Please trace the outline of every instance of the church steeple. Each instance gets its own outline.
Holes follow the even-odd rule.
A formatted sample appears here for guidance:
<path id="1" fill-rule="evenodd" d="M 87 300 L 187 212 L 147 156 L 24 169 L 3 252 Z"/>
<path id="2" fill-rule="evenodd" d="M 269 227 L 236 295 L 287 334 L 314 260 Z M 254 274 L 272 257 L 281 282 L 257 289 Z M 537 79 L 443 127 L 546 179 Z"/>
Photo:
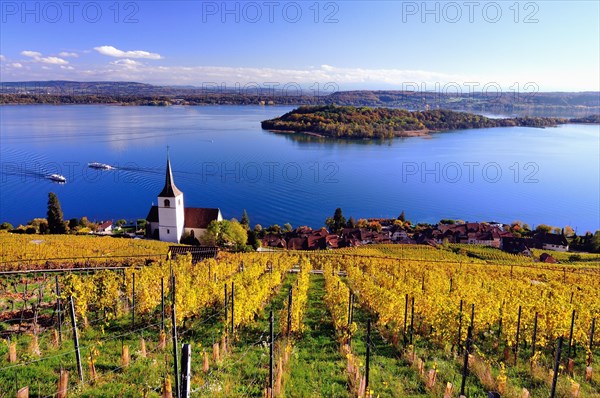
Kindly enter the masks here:
<path id="1" fill-rule="evenodd" d="M 174 184 L 169 155 L 167 147 L 167 160 L 165 182 L 164 187 L 158 196 L 158 220 L 159 238 L 161 241 L 174 242 L 178 243 L 183 235 L 185 227 L 185 211 L 183 199 L 183 194 Z"/>
<path id="2" fill-rule="evenodd" d="M 158 196 L 161 197 L 175 197 L 183 193 L 175 186 L 171 169 L 170 160 L 168 153 L 167 155 L 167 160 L 166 175 L 165 184 L 163 189 Z"/>

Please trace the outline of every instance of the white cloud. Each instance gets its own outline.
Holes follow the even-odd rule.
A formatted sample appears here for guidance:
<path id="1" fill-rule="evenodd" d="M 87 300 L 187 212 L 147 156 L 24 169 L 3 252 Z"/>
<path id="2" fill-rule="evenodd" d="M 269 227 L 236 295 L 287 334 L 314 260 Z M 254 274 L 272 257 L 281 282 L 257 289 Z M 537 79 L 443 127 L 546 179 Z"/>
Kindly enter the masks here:
<path id="1" fill-rule="evenodd" d="M 8 65 L 12 67 L 15 68 L 21 68 L 24 66 L 20 63 L 12 63 Z"/>
<path id="2" fill-rule="evenodd" d="M 65 65 L 69 63 L 69 62 L 61 58 L 55 57 L 41 57 L 43 58 L 39 58 L 39 61 L 43 63 L 50 64 L 61 65 Z"/>
<path id="3" fill-rule="evenodd" d="M 159 54 L 140 50 L 130 51 L 126 51 L 120 50 L 112 46 L 100 46 L 93 49 L 103 55 L 119 58 L 137 58 L 157 60 L 164 58 Z"/>
<path id="4" fill-rule="evenodd" d="M 326 65 L 289 69 L 216 66 L 198 66 L 154 65 L 129 58 L 118 59 L 99 65 L 87 65 L 75 68 L 63 64 L 46 71 L 40 68 L 51 66 L 41 60 L 42 56 L 35 55 L 32 61 L 22 63 L 22 68 L 12 67 L 7 63 L 3 63 L 3 80 L 17 80 L 25 78 L 43 80 L 53 79 L 115 81 L 136 81 L 160 85 L 189 85 L 208 88 L 224 87 L 232 89 L 241 88 L 254 89 L 258 87 L 286 90 L 291 94 L 300 86 L 304 94 L 311 95 L 318 93 L 326 94 L 336 90 L 371 89 L 383 89 L 421 91 L 463 92 L 480 91 L 486 84 L 493 85 L 490 89 L 500 87 L 503 92 L 509 91 L 517 81 L 522 89 L 527 82 L 535 82 L 541 91 L 583 91 L 596 90 L 599 85 L 598 77 L 585 72 L 557 82 L 555 77 L 551 72 L 532 75 L 525 73 L 498 75 L 466 75 L 450 74 L 432 70 L 378 69 L 348 68 Z"/>
<path id="5" fill-rule="evenodd" d="M 57 55 L 60 57 L 67 58 L 71 57 L 72 58 L 78 58 L 79 56 L 77 53 L 73 52 L 61 52 Z"/>
<path id="6" fill-rule="evenodd" d="M 6 57 L 4 55 L 0 54 L 0 61 L 5 61 L 6 59 Z"/>
<path id="7" fill-rule="evenodd" d="M 111 62 L 110 63 L 110 64 L 115 65 L 136 66 L 138 66 L 143 65 L 143 64 L 137 61 L 129 59 L 121 59 L 123 60 L 119 60 Z"/>
<path id="8" fill-rule="evenodd" d="M 35 58 L 33 59 L 38 58 L 42 56 L 43 55 L 39 52 L 33 51 L 25 50 L 21 52 L 21 55 L 28 57 Z"/>
<path id="9" fill-rule="evenodd" d="M 48 57 L 42 57 L 42 53 L 34 51 L 25 50 L 21 52 L 21 55 L 32 58 L 34 62 L 38 62 L 46 64 L 59 65 L 65 65 L 69 63 L 69 62 L 61 58 L 52 56 Z"/>

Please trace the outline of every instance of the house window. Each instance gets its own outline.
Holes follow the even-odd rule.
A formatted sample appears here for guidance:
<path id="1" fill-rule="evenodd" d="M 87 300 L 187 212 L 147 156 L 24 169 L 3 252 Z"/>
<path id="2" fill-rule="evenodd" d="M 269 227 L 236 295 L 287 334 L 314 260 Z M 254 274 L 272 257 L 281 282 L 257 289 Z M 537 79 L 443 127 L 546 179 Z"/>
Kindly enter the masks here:
<path id="1" fill-rule="evenodd" d="M 165 199 L 164 202 L 164 207 L 170 207 L 170 201 L 167 199 Z"/>
<path id="2" fill-rule="evenodd" d="M 170 234 L 170 229 L 167 229 L 167 234 Z"/>

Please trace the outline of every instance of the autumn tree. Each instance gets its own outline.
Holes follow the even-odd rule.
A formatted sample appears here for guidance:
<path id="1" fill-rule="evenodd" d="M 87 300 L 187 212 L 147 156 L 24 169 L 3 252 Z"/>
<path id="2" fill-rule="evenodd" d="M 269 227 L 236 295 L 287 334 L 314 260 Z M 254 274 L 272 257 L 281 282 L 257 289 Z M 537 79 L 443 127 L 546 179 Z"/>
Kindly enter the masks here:
<path id="1" fill-rule="evenodd" d="M 537 232 L 546 233 L 550 233 L 553 229 L 554 228 L 550 226 L 545 224 L 540 224 L 536 227 L 535 231 Z"/>

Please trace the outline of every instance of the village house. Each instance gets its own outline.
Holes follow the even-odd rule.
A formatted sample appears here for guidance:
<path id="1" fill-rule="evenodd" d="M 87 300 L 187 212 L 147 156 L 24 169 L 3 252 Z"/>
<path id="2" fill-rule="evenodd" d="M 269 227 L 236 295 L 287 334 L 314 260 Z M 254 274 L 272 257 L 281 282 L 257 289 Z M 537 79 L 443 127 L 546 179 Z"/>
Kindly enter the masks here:
<path id="1" fill-rule="evenodd" d="M 569 250 L 569 245 L 564 235 L 560 234 L 544 233 L 537 233 L 534 238 L 535 247 L 540 249 L 547 250 L 566 252 Z"/>
<path id="2" fill-rule="evenodd" d="M 530 249 L 534 247 L 534 242 L 532 238 L 527 238 L 508 236 L 503 236 L 501 239 L 500 249 L 506 252 L 513 254 L 519 254 L 524 255 L 531 256 L 532 254 Z"/>
<path id="3" fill-rule="evenodd" d="M 446 241 L 449 243 L 482 245 L 500 248 L 501 244 L 501 238 L 507 236 L 512 236 L 512 234 L 503 231 L 498 226 L 485 223 L 465 223 L 463 224 L 439 224 L 432 228 L 428 228 L 415 235 L 415 239 L 417 243 L 429 243 L 442 244 Z"/>
<path id="4" fill-rule="evenodd" d="M 112 233 L 113 227 L 113 222 L 109 220 L 109 221 L 102 222 L 99 226 L 98 224 L 97 233 L 104 234 L 108 234 Z"/>
<path id="5" fill-rule="evenodd" d="M 216 208 L 198 208 L 184 207 L 183 192 L 176 187 L 173 178 L 169 156 L 167 158 L 165 184 L 162 190 L 158 195 L 158 205 L 153 205 L 150 209 L 146 218 L 147 224 L 147 236 L 151 238 L 167 242 L 180 243 L 183 236 L 188 236 L 192 239 L 199 239 L 206 231 L 209 224 L 213 221 L 222 221 L 223 219 L 220 209 Z"/>

